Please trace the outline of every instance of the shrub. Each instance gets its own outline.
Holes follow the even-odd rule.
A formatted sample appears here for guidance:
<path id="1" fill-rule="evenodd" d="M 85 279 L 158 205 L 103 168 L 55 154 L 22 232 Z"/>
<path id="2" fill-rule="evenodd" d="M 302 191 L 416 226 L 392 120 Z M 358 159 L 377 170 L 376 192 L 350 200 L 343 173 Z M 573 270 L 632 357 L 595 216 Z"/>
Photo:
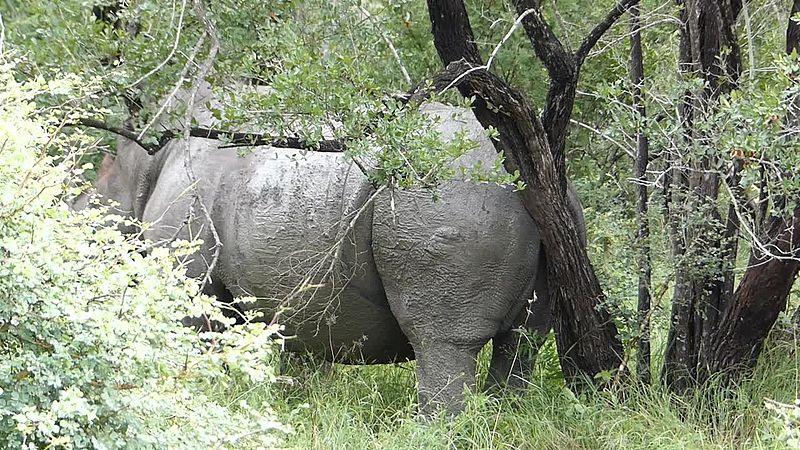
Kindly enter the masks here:
<path id="1" fill-rule="evenodd" d="M 248 383 L 269 383 L 275 379 L 270 362 L 277 328 L 254 323 L 231 332 L 201 334 L 180 325 L 181 318 L 206 313 L 219 320 L 225 320 L 214 310 L 212 298 L 198 294 L 198 282 L 184 277 L 184 265 L 194 245 L 179 242 L 170 248 L 156 248 L 144 257 L 138 250 L 142 244 L 119 233 L 114 225 L 122 219 L 105 217 L 100 208 L 73 213 L 63 199 L 76 194 L 74 162 L 79 151 L 75 138 L 57 132 L 56 116 L 36 109 L 35 96 L 75 90 L 75 84 L 70 81 L 17 83 L 11 75 L 13 67 L 0 61 L 0 276 L 0 448 L 254 448 L 275 445 L 285 427 L 278 422 L 267 405 L 223 404 L 203 394 L 203 387 Z"/>

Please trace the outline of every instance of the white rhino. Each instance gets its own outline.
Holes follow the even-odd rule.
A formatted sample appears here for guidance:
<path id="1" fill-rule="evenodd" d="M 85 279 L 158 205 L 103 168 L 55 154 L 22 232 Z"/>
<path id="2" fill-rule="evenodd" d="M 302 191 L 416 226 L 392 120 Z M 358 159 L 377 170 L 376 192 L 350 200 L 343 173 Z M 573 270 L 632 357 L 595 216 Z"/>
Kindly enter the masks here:
<path id="1" fill-rule="evenodd" d="M 494 340 L 489 383 L 523 384 L 532 360 L 517 354 L 518 327 L 544 335 L 550 330 L 550 308 L 538 230 L 517 193 L 507 187 L 456 179 L 439 185 L 437 199 L 426 189 L 377 192 L 360 170 L 342 154 L 309 152 L 261 146 L 243 157 L 216 141 L 191 137 L 189 143 L 176 139 L 152 157 L 131 141 L 122 141 L 115 159 L 108 157 L 94 187 L 98 193 L 119 203 L 119 212 L 153 224 L 143 235 L 154 242 L 200 238 L 205 242 L 189 268 L 189 276 L 203 277 L 214 254 L 215 241 L 194 194 L 186 167 L 191 166 L 199 193 L 222 243 L 208 290 L 225 302 L 241 296 L 256 296 L 259 301 L 246 307 L 264 311 L 264 320 L 286 324 L 289 350 L 310 352 L 344 363 L 387 363 L 417 358 L 419 404 L 424 412 L 443 404 L 453 411 L 461 409 L 463 385 L 475 386 L 475 357 L 488 340 Z M 468 167 L 479 161 L 490 168 L 497 155 L 471 111 L 429 103 L 421 110 L 438 118 L 444 140 L 463 130 L 481 145 L 455 162 Z M 583 216 L 572 186 L 568 192 L 579 229 L 583 230 Z"/>

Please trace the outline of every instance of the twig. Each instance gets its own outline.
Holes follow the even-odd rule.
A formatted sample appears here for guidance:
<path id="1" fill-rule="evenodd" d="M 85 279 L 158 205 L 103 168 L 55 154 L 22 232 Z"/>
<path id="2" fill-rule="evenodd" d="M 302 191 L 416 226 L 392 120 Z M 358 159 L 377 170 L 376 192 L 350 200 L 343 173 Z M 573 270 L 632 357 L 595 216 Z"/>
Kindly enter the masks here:
<path id="1" fill-rule="evenodd" d="M 393 44 L 384 31 L 379 29 L 378 31 L 382 38 L 389 48 L 393 55 L 399 67 L 404 78 L 407 82 L 409 86 L 413 86 L 413 82 L 409 74 L 400 57 L 398 52 Z M 378 28 L 378 25 L 371 14 L 363 6 L 359 5 L 358 8 L 367 18 L 370 21 Z"/>
<path id="2" fill-rule="evenodd" d="M 207 55 L 196 76 L 191 89 L 186 114 L 186 124 L 190 124 L 192 119 L 195 105 L 196 96 L 202 83 L 211 71 L 219 49 L 219 40 L 216 29 L 207 17 L 203 0 L 195 0 L 195 12 L 204 27 L 206 35 L 210 38 L 211 44 Z M 195 186 L 194 194 L 214 239 L 213 254 L 212 258 L 201 283 L 200 292 L 211 282 L 211 276 L 218 262 L 222 244 L 214 222 L 198 190 Z M 192 167 L 191 144 L 189 139 L 191 135 L 191 129 L 187 127 L 184 131 L 184 140 L 186 147 L 184 165 L 188 176 L 191 182 L 196 184 L 197 180 Z"/>
<path id="3" fill-rule="evenodd" d="M 186 64 L 185 64 L 173 89 L 167 97 L 167 98 L 162 101 L 162 105 L 150 121 L 139 133 L 137 138 L 141 140 L 144 135 L 163 113 L 173 98 L 174 98 L 178 91 L 186 80 L 187 75 L 192 63 L 196 57 L 203 45 L 205 36 L 204 35 L 199 38 L 187 60 Z"/>
<path id="4" fill-rule="evenodd" d="M 564 40 L 565 48 L 570 49 L 570 39 L 567 25 L 557 6 L 556 0 L 551 0 L 551 5 L 554 15 L 559 26 L 563 32 L 564 36 Z"/>
<path id="5" fill-rule="evenodd" d="M 507 42 L 525 18 L 529 15 L 539 11 L 534 8 L 530 8 L 521 13 L 503 38 L 495 47 L 485 65 L 477 66 L 472 67 L 462 73 L 454 79 L 445 87 L 439 91 L 440 95 L 459 83 L 461 80 L 473 72 L 480 70 L 484 70 L 488 71 L 502 46 Z"/>
<path id="6" fill-rule="evenodd" d="M 186 5 L 187 0 L 183 0 L 178 24 L 177 25 L 175 40 L 168 56 L 163 60 L 154 68 L 138 79 L 134 82 L 125 87 L 125 90 L 135 87 L 148 78 L 163 68 L 173 57 L 179 45 Z"/>
<path id="7" fill-rule="evenodd" d="M 599 136 L 607 140 L 619 148 L 634 160 L 635 156 L 633 152 L 630 148 L 625 146 L 618 141 L 613 138 L 605 133 L 585 123 L 578 121 L 574 119 L 570 119 L 570 122 L 581 127 L 593 132 Z"/>
<path id="8" fill-rule="evenodd" d="M 753 80 L 755 79 L 755 69 L 756 61 L 755 63 L 754 45 L 753 34 L 751 22 L 751 18 L 748 10 L 747 1 L 741 1 L 743 15 L 745 20 L 745 24 L 747 36 L 746 36 L 748 44 L 749 72 L 750 79 Z"/>
<path id="9" fill-rule="evenodd" d="M 79 118 L 74 122 L 65 126 L 81 126 L 98 129 L 110 132 L 134 142 L 141 147 L 146 150 L 148 154 L 153 155 L 169 142 L 173 137 L 171 132 L 166 132 L 162 134 L 157 143 L 147 143 L 139 139 L 138 133 L 119 127 L 114 126 L 102 121 L 90 118 Z"/>
<path id="10" fill-rule="evenodd" d="M 2 59 L 4 55 L 5 30 L 2 14 L 0 12 L 0 59 Z"/>

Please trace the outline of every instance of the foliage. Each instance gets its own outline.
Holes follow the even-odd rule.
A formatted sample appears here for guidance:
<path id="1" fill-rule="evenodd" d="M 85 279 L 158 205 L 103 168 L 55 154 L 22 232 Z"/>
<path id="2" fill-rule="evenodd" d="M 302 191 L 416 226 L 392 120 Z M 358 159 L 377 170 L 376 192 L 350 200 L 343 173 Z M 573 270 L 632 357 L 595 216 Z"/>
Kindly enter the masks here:
<path id="1" fill-rule="evenodd" d="M 312 148 L 329 134 L 345 143 L 349 155 L 360 161 L 376 184 L 389 184 L 403 188 L 415 186 L 431 187 L 457 173 L 451 163 L 472 146 L 466 138 L 442 142 L 430 118 L 406 107 L 387 94 L 408 92 L 412 87 L 404 73 L 415 83 L 438 68 L 429 37 L 420 33 L 420 28 L 427 26 L 423 3 L 395 0 L 374 11 L 356 1 L 335 2 L 321 7 L 313 0 L 280 1 L 267 3 L 226 0 L 211 2 L 207 13 L 219 31 L 220 49 L 211 81 L 223 103 L 214 112 L 222 127 L 267 130 L 276 137 L 297 136 Z M 185 115 L 181 108 L 162 109 L 163 99 L 171 96 L 190 81 L 186 75 L 196 64 L 207 40 L 189 1 L 150 0 L 133 2 L 113 16 L 121 25 L 117 26 L 95 20 L 84 0 L 66 0 L 54 13 L 52 3 L 38 0 L 6 0 L 10 5 L 8 42 L 26 57 L 16 72 L 21 79 L 39 74 L 72 73 L 86 79 L 99 79 L 99 96 L 80 103 L 83 108 L 118 124 L 124 117 L 135 130 L 151 129 L 157 123 L 180 123 Z M 484 181 L 512 184 L 517 178 L 497 176 Z M 153 129 L 143 140 L 156 141 Z M 41 42 L 58 42 L 58 46 L 44 46 Z M 258 87 L 243 91 L 242 84 Z"/>
<path id="2" fill-rule="evenodd" d="M 711 384 L 706 391 L 687 398 L 675 398 L 659 385 L 648 387 L 626 385 L 619 391 L 589 391 L 577 397 L 565 388 L 559 370 L 552 337 L 548 342 L 529 386 L 524 393 L 505 392 L 491 395 L 481 392 L 469 395 L 465 412 L 452 421 L 442 417 L 422 422 L 416 417 L 413 363 L 390 366 L 359 367 L 335 365 L 326 370 L 313 366 L 294 367 L 297 383 L 268 391 L 251 390 L 245 386 L 215 391 L 215 395 L 237 398 L 244 396 L 271 403 L 277 410 L 293 415 L 296 431 L 286 443 L 293 448 L 436 449 L 481 449 L 512 448 L 538 450 L 583 449 L 653 449 L 744 450 L 785 448 L 781 436 L 785 426 L 766 413 L 763 406 L 764 398 L 793 398 L 795 390 L 795 362 L 797 347 L 790 340 L 773 346 L 758 369 L 734 390 Z M 488 347 L 479 356 L 479 378 L 485 377 L 490 357 Z"/>
<path id="3" fill-rule="evenodd" d="M 772 440 L 788 429 L 765 416 L 762 398 L 795 399 L 797 369 L 790 361 L 797 349 L 780 346 L 764 358 L 754 375 L 734 390 L 715 388 L 691 398 L 675 399 L 658 387 L 631 387 L 626 399 L 596 392 L 577 399 L 563 389 L 553 343 L 542 353 L 536 381 L 523 398 L 472 396 L 466 413 L 455 421 L 420 424 L 414 420 L 413 366 L 357 368 L 335 366 L 332 377 L 314 373 L 298 387 L 254 389 L 247 375 L 240 381 L 210 362 L 221 354 L 207 351 L 192 333 L 171 326 L 210 301 L 189 295 L 195 284 L 177 278 L 188 248 L 141 257 L 134 250 L 138 245 L 101 226 L 105 220 L 92 211 L 73 218 L 60 207 L 62 170 L 43 169 L 50 164 L 66 169 L 75 154 L 60 137 L 49 144 L 48 156 L 33 164 L 56 122 L 31 115 L 63 104 L 117 123 L 128 117 L 131 98 L 144 108 L 131 119 L 137 131 L 155 121 L 164 97 L 187 84 L 182 76 L 209 48 L 189 0 L 132 0 L 119 18 L 138 29 L 95 21 L 87 1 L 0 0 L 8 47 L 18 52 L 19 63 L 9 69 L 19 84 L 3 81 L 27 97 L 0 107 L 24 115 L 15 119 L 0 158 L 27 155 L 21 163 L 3 163 L 2 201 L 2 238 L 18 247 L 10 257 L 1 255 L 3 309 L 3 321 L 24 306 L 15 299 L 36 298 L 26 315 L 24 340 L 6 338 L 13 331 L 1 328 L 3 353 L 2 402 L 19 389 L 31 397 L 0 406 L 3 431 L 19 417 L 43 446 L 48 438 L 21 410 L 23 402 L 45 419 L 71 408 L 61 420 L 88 436 L 100 429 L 145 440 L 145 431 L 160 438 L 167 427 L 220 431 L 232 436 L 245 434 L 247 414 L 271 414 L 260 403 L 275 404 L 298 425 L 289 442 L 295 447 L 488 448 L 509 445 L 521 448 L 769 448 L 786 442 Z M 639 126 L 648 131 L 653 159 L 649 172 L 651 241 L 653 252 L 654 348 L 661 349 L 669 325 L 668 304 L 677 264 L 719 276 L 717 258 L 702 241 L 680 261 L 669 256 L 668 221 L 662 216 L 664 177 L 669 164 L 693 164 L 708 154 L 717 158 L 714 170 L 725 178 L 735 157 L 747 158 L 739 184 L 723 188 L 715 206 L 724 213 L 732 198 L 726 188 L 741 189 L 749 201 L 758 195 L 759 158 L 769 159 L 774 176 L 767 187 L 771 195 L 798 192 L 796 177 L 781 176 L 797 170 L 796 144 L 786 138 L 785 104 L 798 69 L 796 60 L 777 55 L 783 44 L 785 1 L 748 1 L 749 24 L 738 23 L 745 68 L 739 87 L 694 123 L 701 138 L 685 146 L 678 111 L 687 90 L 702 89 L 698 79 L 684 79 L 677 69 L 679 5 L 643 1 L 643 32 L 648 118 L 642 122 L 631 108 L 626 22 L 623 18 L 600 43 L 584 66 L 567 149 L 569 168 L 586 208 L 590 253 L 629 353 L 636 336 L 636 249 L 630 155 Z M 222 45 L 210 81 L 224 102 L 214 113 L 225 127 L 250 127 L 281 135 L 297 135 L 312 145 L 324 138 L 342 139 L 352 156 L 367 166 L 374 182 L 406 187 L 429 186 L 460 172 L 448 164 L 470 147 L 464 139 L 442 146 L 428 119 L 404 108 L 395 96 L 441 68 L 431 41 L 425 2 L 418 0 L 356 1 L 281 0 L 277 1 L 216 0 L 207 3 L 209 16 L 218 29 Z M 521 30 L 513 35 L 496 57 L 495 71 L 525 92 L 540 107 L 547 91 L 546 74 Z M 615 2 L 541 2 L 545 18 L 572 48 Z M 478 44 L 485 55 L 492 51 L 516 17 L 509 2 L 466 1 Z M 66 79 L 93 86 L 81 96 L 62 84 L 43 85 L 38 79 Z M 37 342 L 63 342 L 72 339 L 58 360 Z M 475 171 L 466 172 L 480 181 L 514 182 L 493 167 L 489 178 Z M 34 196 L 49 176 L 54 186 L 31 201 L 17 200 L 18 191 Z M 710 220 L 707 208 L 682 212 L 698 223 Z M 19 370 L 22 348 L 40 370 Z M 117 317 L 134 296 L 143 310 Z M 88 343 L 73 339 L 84 326 L 97 338 Z M 238 367 L 251 376 L 260 376 L 253 359 Z M 100 358 L 72 360 L 88 348 Z M 74 411 L 95 407 L 96 420 Z M 237 406 L 242 397 L 250 400 L 252 411 Z M 113 348 L 113 342 L 127 342 L 125 354 Z M 84 235 L 81 245 L 63 238 Z M 141 352 L 155 353 L 157 360 L 144 360 Z M 2 439 L 22 439 L 18 429 Z M 191 358 L 190 377 L 180 371 Z M 242 95 L 242 84 L 258 92 Z M 94 136 L 77 130 L 71 138 Z M 47 385 L 48 376 L 62 384 Z M 746 260 L 747 243 L 739 250 Z"/>
<path id="4" fill-rule="evenodd" d="M 195 244 L 177 243 L 170 249 L 158 247 L 144 256 L 139 252 L 141 243 L 120 234 L 115 227 L 122 219 L 106 216 L 100 208 L 73 214 L 63 199 L 79 192 L 72 182 L 83 170 L 74 166 L 77 154 L 86 150 L 79 140 L 56 133 L 64 111 L 42 110 L 36 107 L 36 96 L 57 91 L 79 96 L 75 81 L 46 81 L 42 78 L 21 83 L 12 79 L 12 64 L 0 65 L 0 177 L 4 180 L 0 187 L 0 448 L 240 448 L 276 445 L 283 427 L 266 404 L 228 403 L 208 396 L 204 390 L 209 382 L 222 387 L 234 384 L 268 385 L 275 379 L 270 360 L 277 328 L 253 324 L 233 332 L 200 334 L 180 323 L 182 317 L 204 315 L 224 321 L 209 297 L 198 294 L 198 283 L 184 277 L 184 265 Z M 51 147 L 59 148 L 58 157 L 47 155 Z"/>

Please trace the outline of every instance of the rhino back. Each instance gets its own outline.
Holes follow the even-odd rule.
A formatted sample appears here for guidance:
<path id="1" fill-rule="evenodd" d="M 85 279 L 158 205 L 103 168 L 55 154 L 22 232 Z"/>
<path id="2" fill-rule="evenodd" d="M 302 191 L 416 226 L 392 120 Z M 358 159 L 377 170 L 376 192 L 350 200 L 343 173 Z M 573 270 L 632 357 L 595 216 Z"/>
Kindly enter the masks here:
<path id="1" fill-rule="evenodd" d="M 327 271 L 336 252 L 341 228 L 349 222 L 347 218 L 364 179 L 338 156 L 315 153 L 301 155 L 295 151 L 262 147 L 254 150 L 237 170 L 226 174 L 218 192 L 218 207 L 215 213 L 226 249 L 225 263 L 238 278 L 229 280 L 234 289 L 237 284 L 256 290 L 261 295 L 277 298 L 291 291 L 305 278 L 316 281 Z M 358 229 L 353 231 L 367 234 L 369 230 Z"/>
<path id="2" fill-rule="evenodd" d="M 214 214 L 224 245 L 220 261 L 220 273 L 226 286 L 236 295 L 254 295 L 260 299 L 253 307 L 267 313 L 267 321 L 275 315 L 297 339 L 289 342 L 290 348 L 315 352 L 343 362 L 386 362 L 410 358 L 411 350 L 388 305 L 372 256 L 371 203 L 367 201 L 375 191 L 360 170 L 340 154 L 316 153 L 301 154 L 296 150 L 261 147 L 248 156 L 236 171 L 229 171 L 221 181 Z"/>

